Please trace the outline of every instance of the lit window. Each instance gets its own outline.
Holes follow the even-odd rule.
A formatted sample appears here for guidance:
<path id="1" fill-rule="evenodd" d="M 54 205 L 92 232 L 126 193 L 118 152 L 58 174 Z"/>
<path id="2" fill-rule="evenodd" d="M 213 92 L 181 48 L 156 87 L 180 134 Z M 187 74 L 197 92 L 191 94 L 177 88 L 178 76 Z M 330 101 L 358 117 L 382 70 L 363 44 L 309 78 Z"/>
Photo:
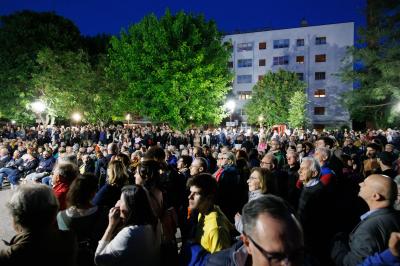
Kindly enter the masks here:
<path id="1" fill-rule="evenodd" d="M 273 65 L 285 65 L 289 64 L 289 56 L 281 56 L 277 57 L 273 57 Z"/>
<path id="2" fill-rule="evenodd" d="M 239 59 L 238 62 L 238 66 L 239 68 L 246 67 L 251 67 L 252 65 L 252 59 Z"/>
<path id="3" fill-rule="evenodd" d="M 260 42 L 259 45 L 259 50 L 263 50 L 266 49 L 266 42 Z"/>
<path id="4" fill-rule="evenodd" d="M 326 62 L 326 54 L 318 54 L 320 55 L 315 55 L 315 62 L 319 63 L 320 62 Z"/>
<path id="5" fill-rule="evenodd" d="M 239 43 L 237 46 L 237 50 L 238 52 L 247 51 L 252 51 L 253 49 L 253 43 L 251 42 L 247 43 Z"/>
<path id="6" fill-rule="evenodd" d="M 317 89 L 316 91 L 315 89 L 314 96 L 314 97 L 318 98 L 322 98 L 326 97 L 326 94 L 325 89 Z"/>
<path id="7" fill-rule="evenodd" d="M 289 40 L 290 39 L 282 39 L 278 40 L 274 40 L 273 42 L 273 45 L 274 49 L 281 48 L 288 48 L 290 43 Z"/>
<path id="8" fill-rule="evenodd" d="M 300 64 L 304 64 L 304 56 L 296 56 L 296 63 Z"/>
<path id="9" fill-rule="evenodd" d="M 259 66 L 265 66 L 266 64 L 266 60 L 264 59 L 260 59 L 259 62 Z"/>
<path id="10" fill-rule="evenodd" d="M 252 75 L 238 75 L 237 78 L 237 83 L 240 84 L 247 83 L 251 83 L 252 81 Z"/>
<path id="11" fill-rule="evenodd" d="M 314 115 L 325 115 L 325 107 L 314 107 Z"/>
<path id="12" fill-rule="evenodd" d="M 326 73 L 324 72 L 315 72 L 315 80 L 325 80 L 326 76 Z"/>
<path id="13" fill-rule="evenodd" d="M 322 45 L 326 44 L 326 37 L 316 37 L 315 42 L 316 45 Z"/>
<path id="14" fill-rule="evenodd" d="M 252 98 L 252 92 L 250 91 L 240 91 L 239 90 L 238 95 L 239 100 L 248 100 Z"/>
<path id="15" fill-rule="evenodd" d="M 305 45 L 304 40 L 305 39 L 297 39 L 296 42 L 296 44 L 298 47 L 303 46 Z"/>

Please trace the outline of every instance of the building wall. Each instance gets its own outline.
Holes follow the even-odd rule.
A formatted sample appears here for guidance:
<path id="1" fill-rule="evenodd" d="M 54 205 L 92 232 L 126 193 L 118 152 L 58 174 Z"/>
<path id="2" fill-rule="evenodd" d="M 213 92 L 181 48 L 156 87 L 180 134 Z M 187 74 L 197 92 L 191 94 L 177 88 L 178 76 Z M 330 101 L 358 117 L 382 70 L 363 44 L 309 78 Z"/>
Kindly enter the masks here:
<path id="1" fill-rule="evenodd" d="M 350 124 L 349 114 L 346 109 L 342 107 L 339 101 L 342 93 L 352 89 L 352 85 L 342 83 L 337 75 L 343 65 L 343 60 L 346 54 L 347 48 L 354 45 L 354 22 L 334 24 L 265 31 L 224 35 L 223 42 L 229 41 L 234 45 L 231 58 L 232 67 L 235 77 L 233 88 L 237 103 L 237 112 L 241 111 L 249 96 L 243 94 L 250 94 L 259 77 L 270 71 L 276 72 L 279 68 L 303 74 L 304 80 L 307 84 L 307 92 L 309 103 L 307 107 L 307 113 L 313 125 L 335 126 L 341 124 Z M 280 48 L 274 48 L 274 40 L 289 40 L 288 47 Z M 281 57 L 287 56 L 288 64 L 274 65 L 274 57 Z M 251 75 L 251 83 L 237 83 L 240 75 Z M 325 72 L 325 80 L 315 80 L 315 72 Z M 314 107 L 322 107 L 326 110 L 323 115 L 316 115 Z M 326 62 L 315 62 L 315 55 L 325 55 Z M 296 63 L 296 56 L 304 56 L 304 63 Z M 314 96 L 316 89 L 325 90 L 325 98 L 320 90 L 319 97 Z M 304 39 L 304 46 L 298 46 L 297 39 Z M 265 59 L 265 66 L 259 66 L 259 60 Z M 260 49 L 259 45 L 265 41 L 266 49 Z M 280 42 L 281 46 L 286 46 L 287 42 Z M 242 113 L 242 119 L 246 121 L 246 116 Z M 321 44 L 315 44 L 318 37 Z M 247 67 L 239 67 L 238 63 Z M 321 38 L 325 37 L 326 43 Z M 247 46 L 242 45 L 247 42 Z"/>

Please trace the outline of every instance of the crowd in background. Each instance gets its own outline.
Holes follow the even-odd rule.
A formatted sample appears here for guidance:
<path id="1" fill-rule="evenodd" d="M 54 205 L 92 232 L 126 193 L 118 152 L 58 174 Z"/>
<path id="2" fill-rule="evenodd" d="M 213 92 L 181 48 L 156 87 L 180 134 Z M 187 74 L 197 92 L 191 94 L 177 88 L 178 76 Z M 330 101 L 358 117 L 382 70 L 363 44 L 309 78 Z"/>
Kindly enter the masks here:
<path id="1" fill-rule="evenodd" d="M 290 262 L 294 265 L 371 265 L 400 262 L 398 249 L 400 226 L 400 204 L 397 198 L 400 181 L 400 131 L 391 129 L 360 132 L 349 130 L 322 131 L 294 130 L 278 131 L 262 129 L 256 132 L 234 128 L 204 129 L 191 129 L 184 132 L 174 131 L 167 126 L 142 126 L 138 125 L 101 127 L 93 126 L 68 127 L 60 126 L 25 128 L 10 125 L 1 128 L 0 153 L 0 188 L 8 185 L 15 191 L 8 205 L 12 215 L 17 234 L 9 243 L 10 248 L 0 252 L 0 265 L 19 265 L 26 261 L 36 261 L 42 265 L 93 265 L 283 265 Z"/>

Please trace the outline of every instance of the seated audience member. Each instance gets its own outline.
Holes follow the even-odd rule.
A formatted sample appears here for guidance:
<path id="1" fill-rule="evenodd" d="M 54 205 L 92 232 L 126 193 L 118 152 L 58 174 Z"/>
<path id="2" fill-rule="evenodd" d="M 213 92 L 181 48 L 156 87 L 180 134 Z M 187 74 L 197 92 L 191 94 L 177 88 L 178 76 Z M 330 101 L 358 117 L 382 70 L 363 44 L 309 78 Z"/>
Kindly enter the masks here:
<path id="1" fill-rule="evenodd" d="M 40 182 L 42 178 L 49 175 L 52 171 L 55 163 L 55 159 L 52 155 L 50 151 L 45 150 L 42 155 L 39 161 L 39 165 L 38 166 L 33 173 L 28 174 L 25 179 L 25 180 L 30 181 Z"/>
<path id="2" fill-rule="evenodd" d="M 107 225 L 107 214 L 103 208 L 93 205 L 91 201 L 96 193 L 98 185 L 94 175 L 86 174 L 77 178 L 73 181 L 67 194 L 67 209 L 59 212 L 57 218 L 58 226 L 60 230 L 72 230 L 77 236 L 79 245 L 78 256 L 78 265 L 86 266 L 93 265 L 94 253 L 96 249 L 97 243 L 100 239 Z"/>
<path id="3" fill-rule="evenodd" d="M 360 185 L 360 190 L 359 195 L 368 205 L 369 211 L 360 217 L 361 221 L 349 236 L 348 240 L 341 234 L 336 236 L 333 247 L 330 255 L 337 265 L 355 265 L 362 262 L 365 258 L 377 252 L 383 252 L 386 248 L 391 232 L 400 231 L 400 216 L 392 207 L 397 197 L 397 187 L 395 182 L 390 178 L 386 176 L 374 174 L 367 177 Z"/>
<path id="4" fill-rule="evenodd" d="M 208 174 L 199 174 L 189 180 L 188 185 L 190 187 L 189 204 L 189 209 L 198 211 L 198 222 L 195 231 L 194 242 L 200 244 L 207 252 L 214 253 L 230 246 L 231 242 L 230 233 L 234 226 L 232 225 L 218 206 L 214 205 L 215 198 L 217 190 L 217 184 L 214 178 Z"/>
<path id="5" fill-rule="evenodd" d="M 281 265 L 302 266 L 304 261 L 304 255 L 303 236 L 301 227 L 288 204 L 279 197 L 272 195 L 266 195 L 249 202 L 244 206 L 242 214 L 243 228 L 243 232 L 241 236 L 241 240 L 230 248 L 219 252 L 212 255 L 208 258 L 207 265 L 212 266 L 235 265 L 255 265 L 260 266 Z"/>
<path id="6" fill-rule="evenodd" d="M 111 208 L 117 202 L 120 197 L 122 188 L 129 183 L 129 176 L 123 162 L 116 160 L 112 160 L 108 165 L 107 174 L 108 178 L 105 183 L 100 189 L 95 196 L 93 200 L 93 204 L 99 206 L 103 206 L 107 208 Z"/>
<path id="7" fill-rule="evenodd" d="M 57 229 L 54 223 L 55 222 L 58 209 L 58 202 L 52 191 L 49 187 L 39 184 L 30 183 L 19 186 L 11 198 L 7 205 L 13 220 L 13 225 L 17 234 L 11 239 L 6 248 L 0 251 L 0 265 L 41 265 L 48 266 L 57 264 L 58 265 L 72 266 L 76 265 L 77 245 L 76 240 L 73 234 L 69 232 L 64 232 Z"/>
<path id="8" fill-rule="evenodd" d="M 113 208 L 109 211 L 109 222 L 102 238 L 99 242 L 95 255 L 95 261 L 96 265 L 147 265 L 151 266 L 160 264 L 160 253 L 161 234 L 157 225 L 157 219 L 152 210 L 149 201 L 149 197 L 143 187 L 134 185 L 136 186 L 125 186 L 122 190 L 121 197 Z"/>
<path id="9" fill-rule="evenodd" d="M 0 168 L 0 188 L 2 188 L 2 186 L 3 180 L 6 176 L 10 182 L 12 190 L 14 186 L 18 184 L 18 178 L 19 174 L 18 167 L 20 165 L 22 165 L 23 161 L 20 152 L 16 149 L 13 154 L 13 156 L 3 168 Z"/>
<path id="10" fill-rule="evenodd" d="M 60 162 L 56 164 L 52 178 L 53 190 L 59 202 L 60 210 L 64 210 L 66 207 L 66 199 L 67 193 L 71 184 L 74 179 L 78 177 L 79 174 L 77 166 L 75 164 L 64 162 Z"/>

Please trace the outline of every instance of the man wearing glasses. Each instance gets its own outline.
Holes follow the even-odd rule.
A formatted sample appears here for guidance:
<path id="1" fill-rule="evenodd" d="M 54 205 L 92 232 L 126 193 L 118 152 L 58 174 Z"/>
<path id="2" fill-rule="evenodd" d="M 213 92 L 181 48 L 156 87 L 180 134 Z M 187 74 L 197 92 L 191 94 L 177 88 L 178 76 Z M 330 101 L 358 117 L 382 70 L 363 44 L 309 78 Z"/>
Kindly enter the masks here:
<path id="1" fill-rule="evenodd" d="M 267 195 L 261 197 L 246 204 L 243 209 L 242 218 L 244 230 L 240 241 L 229 249 L 216 253 L 209 257 L 207 265 L 213 266 L 222 265 L 246 265 L 261 266 L 290 265 L 292 266 L 303 265 L 303 238 L 301 226 L 293 214 L 285 201 L 278 197 L 271 195 Z"/>

